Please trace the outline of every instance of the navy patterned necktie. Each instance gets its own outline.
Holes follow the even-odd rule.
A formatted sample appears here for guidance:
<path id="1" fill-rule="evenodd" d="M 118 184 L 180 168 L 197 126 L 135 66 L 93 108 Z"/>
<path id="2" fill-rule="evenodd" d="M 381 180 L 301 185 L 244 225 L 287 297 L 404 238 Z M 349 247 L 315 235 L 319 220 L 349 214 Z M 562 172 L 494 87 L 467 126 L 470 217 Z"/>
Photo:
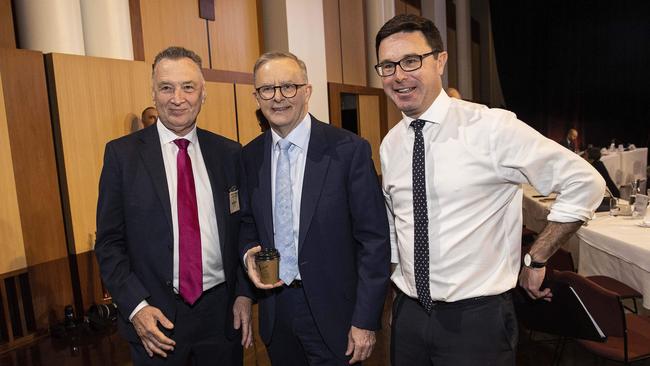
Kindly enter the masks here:
<path id="1" fill-rule="evenodd" d="M 426 122 L 418 119 L 410 122 L 415 132 L 415 136 L 413 148 L 412 167 L 413 203 L 414 229 L 414 255 L 415 281 L 418 300 L 427 312 L 431 311 L 433 304 L 430 294 L 429 263 L 428 217 L 427 208 L 426 181 L 425 172 L 425 153 L 423 133 L 422 130 Z"/>

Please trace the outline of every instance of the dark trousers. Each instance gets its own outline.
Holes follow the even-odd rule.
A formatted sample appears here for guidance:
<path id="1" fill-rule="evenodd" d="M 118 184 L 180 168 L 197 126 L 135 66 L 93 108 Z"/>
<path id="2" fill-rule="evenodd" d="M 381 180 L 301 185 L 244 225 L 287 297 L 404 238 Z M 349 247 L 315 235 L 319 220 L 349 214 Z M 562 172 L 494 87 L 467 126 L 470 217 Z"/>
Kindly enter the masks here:
<path id="1" fill-rule="evenodd" d="M 335 355 L 325 343 L 315 323 L 302 288 L 292 288 L 285 286 L 276 294 L 276 310 L 275 321 L 271 341 L 266 347 L 273 366 L 341 366 L 348 365 L 349 358 L 342 355 Z"/>
<path id="2" fill-rule="evenodd" d="M 148 365 L 183 366 L 190 365 L 194 366 L 235 365 L 243 365 L 243 350 L 241 344 L 241 336 L 232 340 L 228 340 L 225 335 L 225 327 L 232 329 L 232 324 L 226 324 L 227 314 L 233 310 L 228 308 L 228 295 L 225 283 L 221 284 L 203 293 L 193 306 L 188 305 L 178 296 L 177 301 L 177 312 L 173 330 L 163 332 L 177 343 L 173 352 L 168 352 L 166 358 L 155 355 L 150 359 L 141 343 L 131 343 L 131 355 L 135 366 Z"/>
<path id="3" fill-rule="evenodd" d="M 391 362 L 393 366 L 441 366 L 452 365 L 456 366 L 471 365 L 515 365 L 515 351 L 518 339 L 518 326 L 511 296 L 508 292 L 500 295 L 463 300 L 451 303 L 436 303 L 431 313 L 427 313 L 417 300 L 400 293 L 394 300 L 391 341 Z"/>

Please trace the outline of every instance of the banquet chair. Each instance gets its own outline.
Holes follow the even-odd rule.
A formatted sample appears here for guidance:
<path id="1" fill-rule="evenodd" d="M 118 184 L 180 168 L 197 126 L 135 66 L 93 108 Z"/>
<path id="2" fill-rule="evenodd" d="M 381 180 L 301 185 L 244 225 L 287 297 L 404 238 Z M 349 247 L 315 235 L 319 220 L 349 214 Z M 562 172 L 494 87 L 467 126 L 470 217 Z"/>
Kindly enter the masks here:
<path id="1" fill-rule="evenodd" d="M 633 308 L 624 305 L 625 309 L 638 314 L 637 298 L 642 298 L 642 294 L 638 291 L 627 285 L 611 277 L 602 275 L 595 275 L 593 276 L 587 276 L 587 278 L 604 288 L 615 293 L 623 300 L 631 299 L 633 303 Z M 576 271 L 571 253 L 561 248 L 559 248 L 553 256 L 551 256 L 547 262 L 547 268 L 550 270 L 565 271 L 577 272 Z"/>
<path id="2" fill-rule="evenodd" d="M 620 362 L 628 365 L 634 362 L 650 358 L 650 319 L 633 313 L 625 313 L 620 297 L 615 293 L 600 286 L 589 279 L 571 271 L 556 272 L 554 276 L 556 281 L 563 282 L 572 287 L 578 295 L 586 308 L 607 338 L 604 343 L 580 339 L 575 340 L 591 353 L 603 358 Z"/>

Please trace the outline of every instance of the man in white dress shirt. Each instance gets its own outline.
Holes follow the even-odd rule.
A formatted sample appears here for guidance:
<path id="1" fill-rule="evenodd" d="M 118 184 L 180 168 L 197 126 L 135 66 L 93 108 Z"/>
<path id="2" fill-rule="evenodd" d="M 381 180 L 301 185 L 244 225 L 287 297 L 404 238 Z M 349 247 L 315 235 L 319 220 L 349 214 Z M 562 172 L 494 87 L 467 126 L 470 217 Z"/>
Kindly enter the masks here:
<path id="1" fill-rule="evenodd" d="M 596 171 L 581 158 L 544 137 L 516 118 L 513 113 L 451 98 L 442 89 L 441 77 L 447 58 L 439 32 L 430 20 L 414 15 L 399 15 L 387 22 L 376 36 L 377 63 L 376 70 L 382 79 L 384 90 L 402 112 L 404 118 L 385 136 L 380 149 L 384 192 L 391 230 L 392 262 L 396 264 L 392 279 L 400 291 L 393 304 L 392 360 L 394 365 L 514 365 L 517 340 L 517 325 L 510 293 L 518 281 L 532 298 L 551 300 L 550 289 L 541 288 L 545 272 L 545 262 L 567 238 L 591 217 L 602 198 L 605 184 Z M 548 224 L 524 259 L 525 265 L 520 273 L 522 183 L 529 183 L 542 193 L 560 192 L 548 218 Z"/>

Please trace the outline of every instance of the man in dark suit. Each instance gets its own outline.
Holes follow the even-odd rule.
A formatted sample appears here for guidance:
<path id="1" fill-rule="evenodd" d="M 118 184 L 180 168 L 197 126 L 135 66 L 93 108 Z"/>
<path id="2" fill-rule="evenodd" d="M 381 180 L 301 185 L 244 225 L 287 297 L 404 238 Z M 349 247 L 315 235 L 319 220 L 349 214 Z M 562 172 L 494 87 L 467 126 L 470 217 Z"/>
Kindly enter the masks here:
<path id="1" fill-rule="evenodd" d="M 186 365 L 191 358 L 193 365 L 212 365 L 218 360 L 228 365 L 242 364 L 242 345 L 249 346 L 251 342 L 250 312 L 252 293 L 239 262 L 237 243 L 240 219 L 238 197 L 241 148 L 240 144 L 196 127 L 196 118 L 206 97 L 200 58 L 194 52 L 178 47 L 169 47 L 156 57 L 153 67 L 152 83 L 154 103 L 159 113 L 158 123 L 107 144 L 99 187 L 96 252 L 103 280 L 117 305 L 120 315 L 118 323 L 122 334 L 130 343 L 134 365 Z"/>
<path id="2" fill-rule="evenodd" d="M 607 188 L 613 197 L 620 197 L 620 191 L 615 183 L 612 179 L 607 169 L 604 164 L 600 159 L 601 157 L 601 153 L 599 148 L 591 147 L 586 150 L 586 159 L 600 174 L 605 181 Z"/>
<path id="3" fill-rule="evenodd" d="M 242 195 L 242 226 L 240 236 L 240 250 L 252 281 L 258 288 L 267 290 L 259 297 L 260 331 L 273 365 L 343 365 L 356 363 L 370 357 L 375 341 L 375 332 L 379 327 L 389 276 L 389 248 L 387 220 L 369 143 L 355 135 L 321 122 L 308 113 L 308 102 L 312 91 L 304 63 L 293 54 L 276 52 L 262 55 L 254 66 L 255 97 L 271 128 L 243 148 L 242 156 L 246 194 Z M 254 256 L 263 247 L 276 247 L 280 253 L 280 281 L 271 285 L 261 283 Z"/>
<path id="4" fill-rule="evenodd" d="M 572 129 L 569 129 L 565 138 L 561 141 L 561 145 L 570 150 L 574 152 L 578 152 L 579 150 L 577 145 L 577 141 L 578 133 L 576 129 L 570 128 Z"/>

